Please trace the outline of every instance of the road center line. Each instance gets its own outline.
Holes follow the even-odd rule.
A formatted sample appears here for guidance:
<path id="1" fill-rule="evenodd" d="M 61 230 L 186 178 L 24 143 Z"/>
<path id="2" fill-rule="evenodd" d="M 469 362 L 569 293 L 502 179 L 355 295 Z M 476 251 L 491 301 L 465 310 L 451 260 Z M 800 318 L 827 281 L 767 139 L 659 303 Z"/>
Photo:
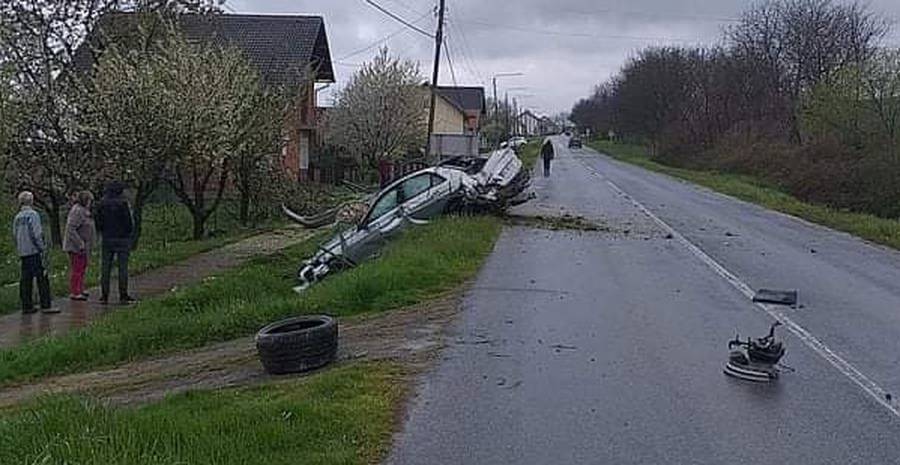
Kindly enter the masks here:
<path id="1" fill-rule="evenodd" d="M 784 325 L 793 334 L 806 345 L 859 387 L 867 394 L 896 417 L 900 418 L 900 406 L 893 400 L 888 400 L 889 393 L 826 345 L 807 330 L 788 316 L 781 308 L 753 301 L 753 305 Z M 615 184 L 592 167 L 585 160 L 577 159 L 592 175 L 605 182 L 611 189 L 624 198 L 683 245 L 697 258 L 749 299 L 752 299 L 755 294 L 752 288 L 676 230 Z"/>

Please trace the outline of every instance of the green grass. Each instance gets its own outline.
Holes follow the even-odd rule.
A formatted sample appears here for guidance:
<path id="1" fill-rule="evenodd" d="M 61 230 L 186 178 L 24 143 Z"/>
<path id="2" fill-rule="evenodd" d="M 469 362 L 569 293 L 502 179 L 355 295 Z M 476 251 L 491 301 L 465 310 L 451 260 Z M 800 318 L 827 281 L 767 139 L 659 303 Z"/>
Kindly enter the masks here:
<path id="1" fill-rule="evenodd" d="M 0 352 L 0 384 L 51 375 L 82 371 L 250 335 L 268 322 L 293 315 L 321 313 L 344 316 L 383 311 L 419 302 L 456 287 L 474 275 L 491 250 L 501 227 L 500 220 L 490 217 L 448 217 L 422 227 L 413 228 L 386 247 L 380 258 L 366 262 L 354 269 L 334 275 L 299 296 L 290 289 L 300 259 L 315 251 L 315 239 L 290 249 L 279 256 L 261 259 L 195 286 L 155 299 L 145 301 L 133 309 L 114 313 L 84 329 L 58 337 L 40 339 Z"/>
<path id="2" fill-rule="evenodd" d="M 600 141 L 593 141 L 589 145 L 593 148 L 620 160 L 651 170 L 686 180 L 736 198 L 756 204 L 838 230 L 846 232 L 867 240 L 900 250 L 900 221 L 882 218 L 872 215 L 841 210 L 802 201 L 780 190 L 776 186 L 754 177 L 710 171 L 701 171 L 672 167 L 654 161 L 649 158 L 645 149 L 641 146 Z"/>
<path id="3" fill-rule="evenodd" d="M 398 368 L 388 364 L 360 364 L 340 367 L 311 376 L 252 388 L 192 392 L 171 397 L 157 403 L 136 408 L 109 407 L 95 401 L 71 397 L 53 396 L 0 414 L 0 463 L 6 464 L 153 465 L 189 464 L 195 465 L 264 464 L 373 464 L 383 457 L 389 445 L 394 412 L 403 395 L 401 384 L 396 383 Z"/>
<path id="4" fill-rule="evenodd" d="M 523 147 L 519 156 L 522 161 L 524 166 L 529 170 L 532 170 L 539 156 L 542 140 L 538 138 L 528 140 L 528 143 Z"/>
<path id="5" fill-rule="evenodd" d="M 222 208 L 210 221 L 211 237 L 198 241 L 191 240 L 192 231 L 190 215 L 184 207 L 176 204 L 159 204 L 148 206 L 145 212 L 143 232 L 138 248 L 131 256 L 129 267 L 132 275 L 180 261 L 198 253 L 210 250 L 258 232 L 266 228 L 250 229 L 240 226 L 233 215 Z M 0 314 L 12 313 L 20 309 L 17 285 L 20 265 L 11 239 L 0 240 L 0 309 Z M 68 294 L 68 256 L 60 250 L 53 248 L 51 259 L 51 284 L 54 295 L 60 296 Z M 92 287 L 99 283 L 99 244 L 94 251 L 88 271 L 87 284 Z M 0 224 L 10 226 L 15 212 L 8 203 L 0 203 Z M 44 224 L 47 235 L 50 228 L 45 219 Z"/>

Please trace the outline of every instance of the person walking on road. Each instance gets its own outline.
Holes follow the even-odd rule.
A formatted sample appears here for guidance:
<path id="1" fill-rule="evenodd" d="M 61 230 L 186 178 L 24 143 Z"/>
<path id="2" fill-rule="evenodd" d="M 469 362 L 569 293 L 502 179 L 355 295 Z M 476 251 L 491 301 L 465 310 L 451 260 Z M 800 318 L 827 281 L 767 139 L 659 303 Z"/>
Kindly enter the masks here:
<path id="1" fill-rule="evenodd" d="M 70 262 L 70 277 L 69 282 L 70 300 L 83 301 L 88 300 L 88 295 L 84 290 L 86 270 L 94 241 L 94 222 L 90 210 L 94 195 L 87 191 L 83 191 L 76 194 L 74 203 L 68 215 L 63 243 L 63 250 L 69 254 Z"/>
<path id="2" fill-rule="evenodd" d="M 101 304 L 107 304 L 109 300 L 111 270 L 114 258 L 117 262 L 118 274 L 118 285 L 120 304 L 133 304 L 137 300 L 130 296 L 128 290 L 128 265 L 129 257 L 133 244 L 133 224 L 131 208 L 123 195 L 124 187 L 120 182 L 114 182 L 106 187 L 103 197 L 98 203 L 95 219 L 96 225 L 102 239 L 101 246 L 102 251 L 101 272 Z"/>
<path id="3" fill-rule="evenodd" d="M 33 209 L 34 197 L 31 192 L 24 191 L 19 194 L 17 199 L 21 210 L 14 218 L 12 231 L 14 239 L 21 262 L 20 298 L 23 313 L 32 313 L 36 311 L 33 305 L 33 281 L 37 281 L 40 305 L 41 310 L 46 313 L 55 313 L 59 310 L 52 308 L 51 293 L 49 279 L 49 271 L 47 265 L 49 251 L 44 236 L 40 215 Z"/>
<path id="4" fill-rule="evenodd" d="M 549 138 L 544 141 L 542 146 L 541 153 L 542 158 L 543 162 L 543 171 L 544 177 L 549 177 L 550 173 L 551 162 L 554 157 L 554 151 L 553 144 Z"/>

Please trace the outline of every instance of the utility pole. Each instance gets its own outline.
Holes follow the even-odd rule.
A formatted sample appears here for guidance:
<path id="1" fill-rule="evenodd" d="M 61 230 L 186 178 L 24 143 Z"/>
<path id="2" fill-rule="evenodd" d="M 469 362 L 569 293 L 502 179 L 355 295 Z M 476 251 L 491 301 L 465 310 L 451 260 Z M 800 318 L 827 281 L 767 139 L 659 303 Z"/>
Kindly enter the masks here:
<path id="1" fill-rule="evenodd" d="M 525 75 L 520 72 L 507 72 L 505 73 L 499 73 L 492 76 L 493 93 L 494 105 L 494 110 L 493 121 L 496 126 L 499 130 L 501 123 L 499 112 L 499 102 L 497 94 L 497 77 L 512 77 Z M 499 144 L 501 140 L 498 140 L 494 143 Z M 508 119 L 505 124 L 508 128 Z"/>
<path id="2" fill-rule="evenodd" d="M 443 30 L 445 7 L 445 0 L 439 0 L 438 21 L 435 39 L 435 52 L 430 100 L 427 139 L 426 144 L 426 158 L 430 156 L 431 138 L 434 128 L 434 123 L 436 99 L 436 89 L 438 85 L 440 62 L 441 49 L 443 40 Z"/>

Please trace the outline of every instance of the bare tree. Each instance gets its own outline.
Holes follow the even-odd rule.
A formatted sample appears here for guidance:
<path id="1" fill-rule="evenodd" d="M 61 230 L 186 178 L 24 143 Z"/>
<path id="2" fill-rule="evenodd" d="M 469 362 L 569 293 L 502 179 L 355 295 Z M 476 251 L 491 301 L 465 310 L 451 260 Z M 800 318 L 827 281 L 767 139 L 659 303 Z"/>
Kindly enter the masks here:
<path id="1" fill-rule="evenodd" d="M 419 147 L 426 136 L 427 90 L 420 85 L 423 81 L 417 63 L 390 56 L 388 48 L 382 48 L 372 61 L 366 64 L 353 76 L 348 84 L 338 95 L 337 105 L 330 117 L 329 124 L 335 144 L 343 148 L 352 156 L 372 168 L 377 168 L 380 161 L 396 159 Z"/>
<path id="2" fill-rule="evenodd" d="M 739 23 L 727 30 L 726 36 L 735 53 L 754 63 L 765 73 L 769 88 L 768 96 L 776 100 L 781 93 L 796 105 L 804 93 L 811 89 L 835 70 L 847 65 L 864 61 L 874 52 L 877 43 L 888 30 L 887 23 L 870 12 L 861 3 L 839 4 L 831 0 L 766 0 L 745 12 Z M 800 134 L 795 118 L 795 112 L 782 116 L 790 121 L 795 138 L 799 140 Z"/>

